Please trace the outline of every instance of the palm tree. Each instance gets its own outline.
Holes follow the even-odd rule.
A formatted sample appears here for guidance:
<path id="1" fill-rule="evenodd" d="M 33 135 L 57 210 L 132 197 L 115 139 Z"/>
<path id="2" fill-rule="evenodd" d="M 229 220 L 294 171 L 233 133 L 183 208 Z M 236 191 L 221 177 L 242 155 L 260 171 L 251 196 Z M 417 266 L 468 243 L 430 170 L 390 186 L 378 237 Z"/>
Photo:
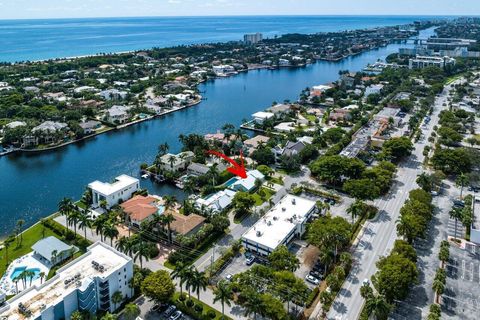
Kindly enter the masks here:
<path id="1" fill-rule="evenodd" d="M 176 157 L 174 155 L 170 155 L 168 158 L 168 161 L 170 164 L 171 169 L 173 169 L 173 165 L 174 165 L 176 161 Z"/>
<path id="2" fill-rule="evenodd" d="M 222 318 L 223 320 L 225 314 L 224 311 L 224 305 L 226 304 L 231 307 L 232 294 L 233 292 L 231 286 L 225 281 L 227 280 L 221 280 L 218 284 L 214 291 L 214 298 L 213 303 L 220 301 L 222 305 Z"/>
<path id="3" fill-rule="evenodd" d="M 30 279 L 29 280 L 29 286 L 33 285 L 32 284 L 32 282 L 35 276 L 35 272 L 31 270 L 26 270 L 25 272 L 24 270 L 26 278 Z"/>
<path id="4" fill-rule="evenodd" d="M 114 304 L 114 310 L 118 309 L 117 308 L 117 305 L 123 301 L 124 299 L 122 292 L 118 291 L 115 291 L 112 296 L 111 299 Z"/>
<path id="5" fill-rule="evenodd" d="M 188 296 L 190 297 L 191 295 L 191 291 L 193 288 L 195 281 L 195 271 L 193 266 L 188 266 L 190 267 L 187 267 L 183 274 L 185 286 L 188 292 Z"/>
<path id="6" fill-rule="evenodd" d="M 68 224 L 72 224 L 74 226 L 74 230 L 75 238 L 77 235 L 77 226 L 81 215 L 79 211 L 75 209 L 72 209 L 67 215 L 67 222 Z"/>
<path id="7" fill-rule="evenodd" d="M 180 284 L 180 292 L 182 297 L 183 291 L 183 285 L 185 281 L 185 272 L 186 274 L 188 268 L 187 265 L 182 262 L 178 262 L 175 266 L 175 268 L 173 272 L 171 274 L 171 278 L 173 279 L 177 279 L 177 277 L 180 281 L 179 286 Z"/>
<path id="8" fill-rule="evenodd" d="M 170 211 L 165 211 L 163 215 L 162 215 L 160 219 L 161 219 L 163 225 L 167 225 L 168 233 L 168 240 L 171 245 L 172 241 L 172 236 L 171 223 L 176 220 Z"/>
<path id="9" fill-rule="evenodd" d="M 22 245 L 23 239 L 23 232 L 22 234 L 23 230 L 22 230 L 24 223 L 25 225 L 25 220 L 21 219 L 19 219 L 18 221 L 17 219 L 16 226 L 19 231 L 20 239 L 20 246 Z"/>
<path id="10" fill-rule="evenodd" d="M 117 316 L 108 312 L 106 314 L 102 316 L 100 320 L 116 320 L 118 319 Z"/>
<path id="11" fill-rule="evenodd" d="M 44 273 L 43 271 L 39 273 L 39 276 L 41 280 L 41 284 L 42 284 L 45 277 L 46 276 L 45 271 Z"/>
<path id="12" fill-rule="evenodd" d="M 92 225 L 92 221 L 93 221 L 89 214 L 87 209 L 85 209 L 81 211 L 79 217 L 79 228 L 84 230 L 84 238 L 87 239 L 87 228 L 90 228 Z"/>
<path id="13" fill-rule="evenodd" d="M 92 226 L 94 226 L 96 231 L 97 235 L 100 234 L 101 240 L 103 243 L 103 235 L 104 225 L 107 219 L 106 215 L 100 215 L 93 221 Z"/>
<path id="14" fill-rule="evenodd" d="M 83 320 L 84 318 L 81 312 L 77 310 L 78 311 L 73 312 L 71 316 L 70 315 L 70 320 Z"/>
<path id="15" fill-rule="evenodd" d="M 111 222 L 104 225 L 104 230 L 103 230 L 105 238 L 110 238 L 110 245 L 113 246 L 113 239 L 118 237 L 119 232 L 116 227 L 114 223 Z"/>
<path id="16" fill-rule="evenodd" d="M 67 226 L 69 225 L 68 220 L 68 216 L 71 211 L 72 211 L 74 206 L 73 203 L 72 199 L 68 198 L 64 198 L 59 202 L 58 206 L 60 214 L 66 217 L 67 219 Z"/>
<path id="17" fill-rule="evenodd" d="M 56 264 L 56 260 L 58 252 L 57 250 L 53 250 L 51 254 L 51 260 L 52 266 Z"/>
<path id="18" fill-rule="evenodd" d="M 193 289 L 197 294 L 197 298 L 200 302 L 200 292 L 201 288 L 204 292 L 205 291 L 208 284 L 208 280 L 205 274 L 205 272 L 200 272 L 196 269 L 194 269 L 193 285 Z"/>
<path id="19" fill-rule="evenodd" d="M 126 254 L 129 246 L 130 241 L 131 242 L 128 237 L 124 236 L 121 236 L 116 242 L 115 247 L 117 250 Z"/>
<path id="20" fill-rule="evenodd" d="M 455 219 L 455 225 L 454 238 L 457 239 L 457 222 L 462 216 L 462 212 L 461 208 L 454 207 L 449 213 L 450 217 L 451 218 Z"/>
<path id="21" fill-rule="evenodd" d="M 351 206 L 347 208 L 347 213 L 349 213 L 352 217 L 352 223 L 355 223 L 355 218 L 359 216 L 361 216 L 364 211 L 365 207 L 365 202 L 361 201 L 363 200 L 356 199 L 355 202 L 350 205 Z"/>
<path id="22" fill-rule="evenodd" d="M 436 303 L 439 303 L 439 299 L 445 290 L 445 283 L 439 279 L 434 279 L 434 280 L 432 284 L 432 288 L 436 294 Z"/>
<path id="23" fill-rule="evenodd" d="M 140 308 L 134 303 L 127 303 L 124 309 L 124 313 L 123 313 L 126 320 L 135 320 L 140 314 Z"/>
<path id="24" fill-rule="evenodd" d="M 8 250 L 11 245 L 11 244 L 14 240 L 14 238 L 11 234 L 4 242 L 3 245 L 5 249 L 5 252 L 6 266 L 8 266 L 9 262 Z"/>
<path id="25" fill-rule="evenodd" d="M 460 187 L 460 199 L 462 199 L 463 191 L 465 185 L 469 182 L 469 178 L 468 177 L 465 173 L 461 173 L 457 178 L 455 182 L 456 185 Z"/>
<path id="26" fill-rule="evenodd" d="M 262 311 L 262 300 L 258 293 L 253 291 L 245 294 L 246 299 L 243 305 L 245 308 L 246 313 L 245 316 L 250 316 L 248 315 L 253 314 L 253 319 L 255 320 L 256 319 L 256 315 Z"/>
<path id="27" fill-rule="evenodd" d="M 147 262 L 149 259 L 150 250 L 149 246 L 147 246 L 145 242 L 141 241 L 134 247 L 134 261 L 136 262 L 138 258 L 140 262 L 140 268 L 143 269 L 143 260 L 144 258 Z"/>
<path id="28" fill-rule="evenodd" d="M 380 296 L 372 296 L 368 299 L 367 300 L 365 306 L 368 315 L 372 315 L 373 314 L 376 319 L 379 320 L 386 320 L 392 308 L 392 306 L 387 302 L 383 296 L 379 295 Z"/>

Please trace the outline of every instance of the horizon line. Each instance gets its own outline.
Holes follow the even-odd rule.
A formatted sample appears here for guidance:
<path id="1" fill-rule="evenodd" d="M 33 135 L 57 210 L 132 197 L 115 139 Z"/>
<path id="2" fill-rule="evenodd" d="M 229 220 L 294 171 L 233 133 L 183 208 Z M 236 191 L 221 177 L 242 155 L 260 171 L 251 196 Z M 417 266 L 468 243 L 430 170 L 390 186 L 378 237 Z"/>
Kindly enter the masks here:
<path id="1" fill-rule="evenodd" d="M 161 16 L 157 15 L 147 16 L 98 16 L 76 17 L 53 17 L 31 18 L 0 18 L 0 21 L 38 20 L 60 20 L 91 19 L 110 19 L 133 18 L 143 19 L 144 18 L 187 18 L 232 17 L 443 17 L 441 18 L 450 17 L 480 17 L 480 15 L 450 14 L 432 15 L 434 14 L 322 14 L 260 14 L 262 15 L 254 14 L 224 14 L 220 15 L 165 15 Z"/>

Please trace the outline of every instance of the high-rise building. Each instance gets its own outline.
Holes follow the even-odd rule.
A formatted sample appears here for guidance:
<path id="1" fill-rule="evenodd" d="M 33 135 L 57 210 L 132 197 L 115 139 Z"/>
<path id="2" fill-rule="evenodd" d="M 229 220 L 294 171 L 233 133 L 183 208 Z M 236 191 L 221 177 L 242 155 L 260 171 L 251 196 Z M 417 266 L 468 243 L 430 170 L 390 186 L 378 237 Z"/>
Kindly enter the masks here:
<path id="1" fill-rule="evenodd" d="M 247 44 L 255 44 L 261 41 L 262 41 L 263 37 L 262 33 L 256 33 L 252 34 L 245 34 L 244 37 L 244 42 Z"/>

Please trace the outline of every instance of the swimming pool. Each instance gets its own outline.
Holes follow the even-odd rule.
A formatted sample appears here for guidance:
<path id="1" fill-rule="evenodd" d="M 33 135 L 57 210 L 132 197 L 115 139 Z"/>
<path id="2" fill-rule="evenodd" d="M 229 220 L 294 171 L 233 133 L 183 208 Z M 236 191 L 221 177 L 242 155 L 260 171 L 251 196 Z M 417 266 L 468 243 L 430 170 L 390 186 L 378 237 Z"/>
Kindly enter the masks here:
<path id="1" fill-rule="evenodd" d="M 39 277 L 39 273 L 41 272 L 39 268 L 28 268 L 28 270 L 26 266 L 22 266 L 20 267 L 16 267 L 11 274 L 10 277 L 12 281 L 16 278 L 20 276 L 24 271 L 32 271 L 34 274 L 32 278 L 32 279 L 36 279 Z M 30 277 L 28 277 L 27 280 L 30 280 Z"/>
<path id="2" fill-rule="evenodd" d="M 225 181 L 225 186 L 228 187 L 232 185 L 238 181 L 238 178 L 234 177 L 230 179 L 226 182 Z"/>

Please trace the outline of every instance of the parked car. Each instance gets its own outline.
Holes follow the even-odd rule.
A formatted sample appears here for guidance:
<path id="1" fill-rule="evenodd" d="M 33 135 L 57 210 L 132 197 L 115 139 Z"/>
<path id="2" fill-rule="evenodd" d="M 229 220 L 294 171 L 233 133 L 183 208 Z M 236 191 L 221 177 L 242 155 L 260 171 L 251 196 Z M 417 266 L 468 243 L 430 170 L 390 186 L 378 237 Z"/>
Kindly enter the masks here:
<path id="1" fill-rule="evenodd" d="M 225 280 L 232 281 L 233 279 L 233 275 L 231 274 L 227 274 L 225 278 L 227 279 Z"/>
<path id="2" fill-rule="evenodd" d="M 324 278 L 323 277 L 322 273 L 318 271 L 313 270 L 309 272 L 309 276 L 310 275 L 315 278 L 320 279 Z"/>
<path id="3" fill-rule="evenodd" d="M 456 208 L 457 207 L 463 208 L 465 205 L 465 204 L 462 200 L 455 199 L 453 200 L 453 204 Z"/>
<path id="4" fill-rule="evenodd" d="M 179 311 L 174 312 L 169 318 L 169 320 L 177 320 L 182 319 L 183 315 L 183 313 L 182 312 L 178 310 Z"/>
<path id="5" fill-rule="evenodd" d="M 177 309 L 176 306 L 172 305 L 170 305 L 163 314 L 166 317 L 168 317 L 173 314 L 176 310 Z"/>
<path id="6" fill-rule="evenodd" d="M 247 258 L 246 261 L 246 265 L 248 266 L 252 265 L 255 261 L 255 256 L 251 256 Z"/>
<path id="7" fill-rule="evenodd" d="M 318 285 L 320 283 L 319 279 L 316 278 L 310 275 L 306 275 L 305 280 L 310 283 L 316 285 Z"/>
<path id="8" fill-rule="evenodd" d="M 362 283 L 364 285 L 368 285 L 369 287 L 370 283 L 370 280 L 367 278 L 365 278 Z"/>
<path id="9" fill-rule="evenodd" d="M 165 305 L 160 304 L 157 304 L 153 305 L 150 309 L 151 312 L 161 312 L 163 308 L 164 310 L 165 306 Z"/>
<path id="10" fill-rule="evenodd" d="M 431 195 L 434 196 L 438 196 L 438 192 L 436 191 L 431 191 Z"/>

